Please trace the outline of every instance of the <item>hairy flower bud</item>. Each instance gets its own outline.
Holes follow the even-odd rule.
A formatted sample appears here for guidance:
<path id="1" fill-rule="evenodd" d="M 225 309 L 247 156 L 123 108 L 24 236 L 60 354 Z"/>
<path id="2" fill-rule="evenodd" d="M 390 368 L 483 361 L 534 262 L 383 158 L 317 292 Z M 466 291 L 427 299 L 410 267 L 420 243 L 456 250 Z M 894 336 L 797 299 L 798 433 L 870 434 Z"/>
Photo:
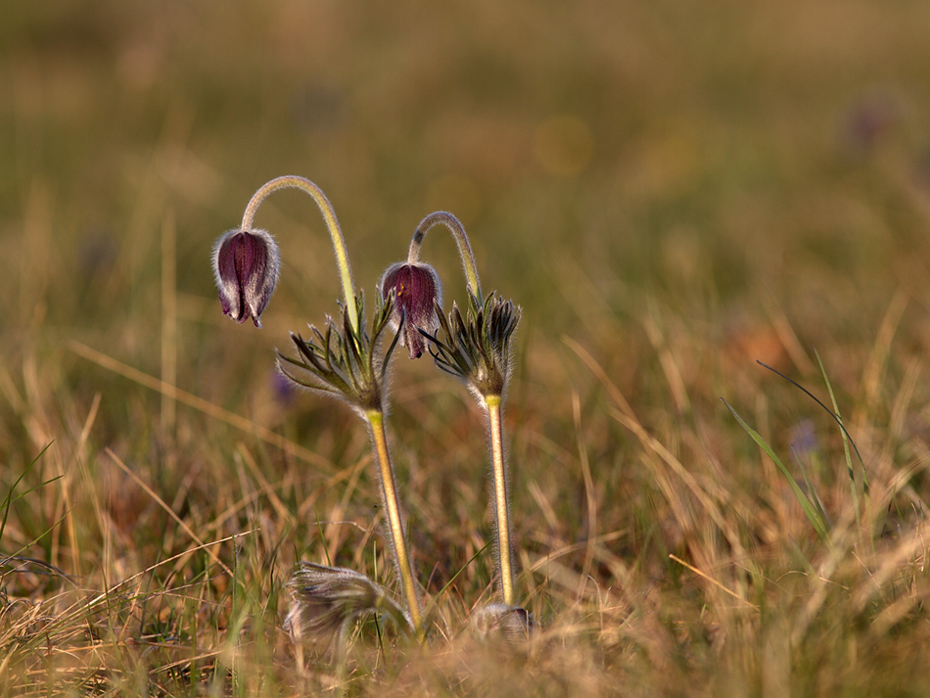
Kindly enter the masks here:
<path id="1" fill-rule="evenodd" d="M 284 624 L 296 644 L 315 644 L 331 642 L 338 633 L 343 632 L 349 621 L 368 613 L 386 613 L 404 632 L 411 632 L 413 628 L 409 617 L 384 589 L 364 575 L 347 568 L 325 566 L 309 562 L 299 562 L 296 570 L 288 583 L 291 599 L 291 607 Z"/>
<path id="2" fill-rule="evenodd" d="M 523 608 L 496 603 L 486 606 L 477 610 L 472 616 L 471 622 L 474 633 L 482 640 L 492 642 L 501 642 L 506 645 L 515 646 L 528 641 L 536 629 L 535 623 L 531 615 Z"/>
<path id="3" fill-rule="evenodd" d="M 270 299 L 278 278 L 279 258 L 277 247 L 272 236 L 264 230 L 237 230 L 226 231 L 214 245 L 212 263 L 223 312 L 241 324 L 251 317 L 256 327 L 261 327 L 259 318 Z"/>
<path id="4" fill-rule="evenodd" d="M 423 263 L 397 263 L 388 268 L 381 280 L 379 287 L 382 297 L 386 299 L 393 290 L 395 303 L 391 321 L 391 328 L 397 333 L 403 317 L 403 332 L 400 343 L 408 348 L 410 358 L 420 358 L 425 348 L 425 341 L 419 330 L 422 330 L 432 335 L 438 330 L 439 322 L 435 308 L 437 303 L 441 304 L 441 288 L 438 276 L 432 267 Z"/>

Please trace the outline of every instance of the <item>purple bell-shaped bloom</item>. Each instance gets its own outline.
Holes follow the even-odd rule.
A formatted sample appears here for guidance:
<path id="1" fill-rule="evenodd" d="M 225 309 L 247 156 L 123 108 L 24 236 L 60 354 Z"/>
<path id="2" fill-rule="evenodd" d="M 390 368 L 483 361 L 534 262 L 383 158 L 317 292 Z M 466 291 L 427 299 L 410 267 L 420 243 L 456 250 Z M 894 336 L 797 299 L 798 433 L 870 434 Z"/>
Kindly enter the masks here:
<path id="1" fill-rule="evenodd" d="M 241 324 L 251 317 L 256 327 L 261 327 L 259 318 L 273 294 L 279 271 L 279 257 L 276 243 L 271 235 L 263 230 L 237 230 L 225 232 L 215 244 L 213 252 L 213 267 L 223 313 Z"/>
<path id="2" fill-rule="evenodd" d="M 401 339 L 401 344 L 407 347 L 411 358 L 420 358 L 425 348 L 425 339 L 420 333 L 420 329 L 432 335 L 438 330 L 439 322 L 435 309 L 437 303 L 441 305 L 441 288 L 438 276 L 431 266 L 419 262 L 395 264 L 388 268 L 381 280 L 379 288 L 383 298 L 387 299 L 390 293 L 394 292 L 395 304 L 391 319 L 391 327 L 396 333 L 404 317 Z"/>

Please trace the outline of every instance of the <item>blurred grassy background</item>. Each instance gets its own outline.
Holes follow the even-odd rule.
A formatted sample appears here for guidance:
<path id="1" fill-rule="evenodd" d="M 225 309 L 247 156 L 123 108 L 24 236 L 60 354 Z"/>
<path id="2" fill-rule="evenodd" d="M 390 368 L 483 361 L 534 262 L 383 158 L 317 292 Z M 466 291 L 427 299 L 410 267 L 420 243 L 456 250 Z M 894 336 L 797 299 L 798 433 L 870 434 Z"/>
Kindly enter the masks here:
<path id="1" fill-rule="evenodd" d="M 257 222 L 277 235 L 283 251 L 282 281 L 259 330 L 222 319 L 209 266 L 210 247 L 221 232 L 237 225 L 252 191 L 273 176 L 299 173 L 318 183 L 331 199 L 346 235 L 357 284 L 371 294 L 382 269 L 403 257 L 418 220 L 440 207 L 459 215 L 470 233 L 484 284 L 524 306 L 509 413 L 517 543 L 539 556 L 611 532 L 610 552 L 657 584 L 683 573 L 664 553 L 692 553 L 675 504 L 631 435 L 610 413 L 612 400 L 564 338 L 579 342 L 627 398 L 644 426 L 710 483 L 725 471 L 748 520 L 757 496 L 778 513 L 777 474 L 718 402 L 723 396 L 783 449 L 812 418 L 831 465 L 822 472 L 832 499 L 845 491 L 838 435 L 821 411 L 754 363 L 759 358 L 823 394 L 811 347 L 819 350 L 861 450 L 886 464 L 889 483 L 905 465 L 923 474 L 930 431 L 925 383 L 930 287 L 930 15 L 924 2 L 856 0 L 761 2 L 546 2 L 372 3 L 245 1 L 68 3 L 5 3 L 0 31 L 0 329 L 0 479 L 9 488 L 46 443 L 56 442 L 26 483 L 63 476 L 13 513 L 0 545 L 8 554 L 40 537 L 27 553 L 95 584 L 139 571 L 188 544 L 146 494 L 115 463 L 121 458 L 207 540 L 262 524 L 266 541 L 260 568 L 275 559 L 274 591 L 296 557 L 320 559 L 323 551 L 360 566 L 370 536 L 328 527 L 321 543 L 315 521 L 348 518 L 368 527 L 376 491 L 364 468 L 367 448 L 351 414 L 315 397 L 282 395 L 273 373 L 273 348 L 288 346 L 287 333 L 334 312 L 339 289 L 328 240 L 314 204 L 297 193 L 279 194 L 263 207 Z M 487 535 L 484 447 L 467 396 L 425 361 L 395 365 L 393 427 L 420 570 L 433 593 L 480 548 Z M 71 339 L 291 438 L 334 466 L 327 473 L 189 408 L 74 353 Z M 434 231 L 422 253 L 441 272 L 447 299 L 463 298 L 464 285 L 451 238 Z M 607 587 L 618 584 L 615 567 L 594 568 L 582 545 L 566 567 Z M 479 562 L 461 579 L 463 609 L 488 592 L 488 564 Z M 533 611 L 545 617 L 587 592 L 533 592 Z M 667 611 L 697 622 L 690 593 L 668 598 Z M 13 576 L 21 594 L 42 598 L 54 584 Z M 671 682 L 695 669 L 684 659 L 679 673 L 663 670 L 641 680 Z"/>

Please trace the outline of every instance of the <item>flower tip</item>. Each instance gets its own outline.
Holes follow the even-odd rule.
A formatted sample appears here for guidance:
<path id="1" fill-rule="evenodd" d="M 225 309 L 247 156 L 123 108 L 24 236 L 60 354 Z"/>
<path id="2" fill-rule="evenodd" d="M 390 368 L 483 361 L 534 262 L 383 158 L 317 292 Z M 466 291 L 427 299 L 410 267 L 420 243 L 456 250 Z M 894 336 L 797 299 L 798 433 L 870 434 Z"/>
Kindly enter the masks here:
<path id="1" fill-rule="evenodd" d="M 272 295 L 278 278 L 279 258 L 277 246 L 272 236 L 264 230 L 245 230 L 237 229 L 225 232 L 215 244 L 212 259 L 213 269 L 223 313 L 240 324 L 251 318 L 256 327 L 261 327 L 260 318 Z"/>

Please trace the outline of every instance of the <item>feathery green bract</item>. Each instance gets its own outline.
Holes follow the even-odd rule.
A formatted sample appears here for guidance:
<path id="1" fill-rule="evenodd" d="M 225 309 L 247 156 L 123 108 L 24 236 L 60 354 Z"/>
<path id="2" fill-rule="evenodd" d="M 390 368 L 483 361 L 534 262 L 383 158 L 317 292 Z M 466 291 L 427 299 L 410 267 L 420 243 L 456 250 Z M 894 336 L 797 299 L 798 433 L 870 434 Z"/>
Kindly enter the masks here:
<path id="1" fill-rule="evenodd" d="M 395 336 L 383 356 L 379 354 L 379 347 L 393 308 L 393 296 L 383 300 L 378 300 L 370 335 L 361 324 L 357 330 L 353 328 L 347 308 L 343 307 L 341 328 L 333 318 L 328 316 L 324 333 L 311 324 L 311 336 L 308 340 L 293 332 L 291 336 L 299 355 L 295 359 L 278 352 L 278 365 L 283 375 L 298 385 L 343 399 L 358 410 L 383 410 L 383 389 L 387 367 L 399 339 Z M 355 300 L 358 316 L 364 318 L 364 297 L 359 295 Z M 302 370 L 303 375 L 292 372 L 291 367 Z"/>
<path id="2" fill-rule="evenodd" d="M 522 315 L 522 309 L 493 292 L 485 298 L 483 304 L 475 295 L 469 294 L 469 305 L 464 317 L 455 302 L 448 317 L 437 307 L 442 338 L 422 332 L 431 341 L 430 352 L 439 368 L 464 380 L 472 391 L 482 396 L 502 395 L 507 383 L 507 378 L 510 367 L 510 341 Z"/>

